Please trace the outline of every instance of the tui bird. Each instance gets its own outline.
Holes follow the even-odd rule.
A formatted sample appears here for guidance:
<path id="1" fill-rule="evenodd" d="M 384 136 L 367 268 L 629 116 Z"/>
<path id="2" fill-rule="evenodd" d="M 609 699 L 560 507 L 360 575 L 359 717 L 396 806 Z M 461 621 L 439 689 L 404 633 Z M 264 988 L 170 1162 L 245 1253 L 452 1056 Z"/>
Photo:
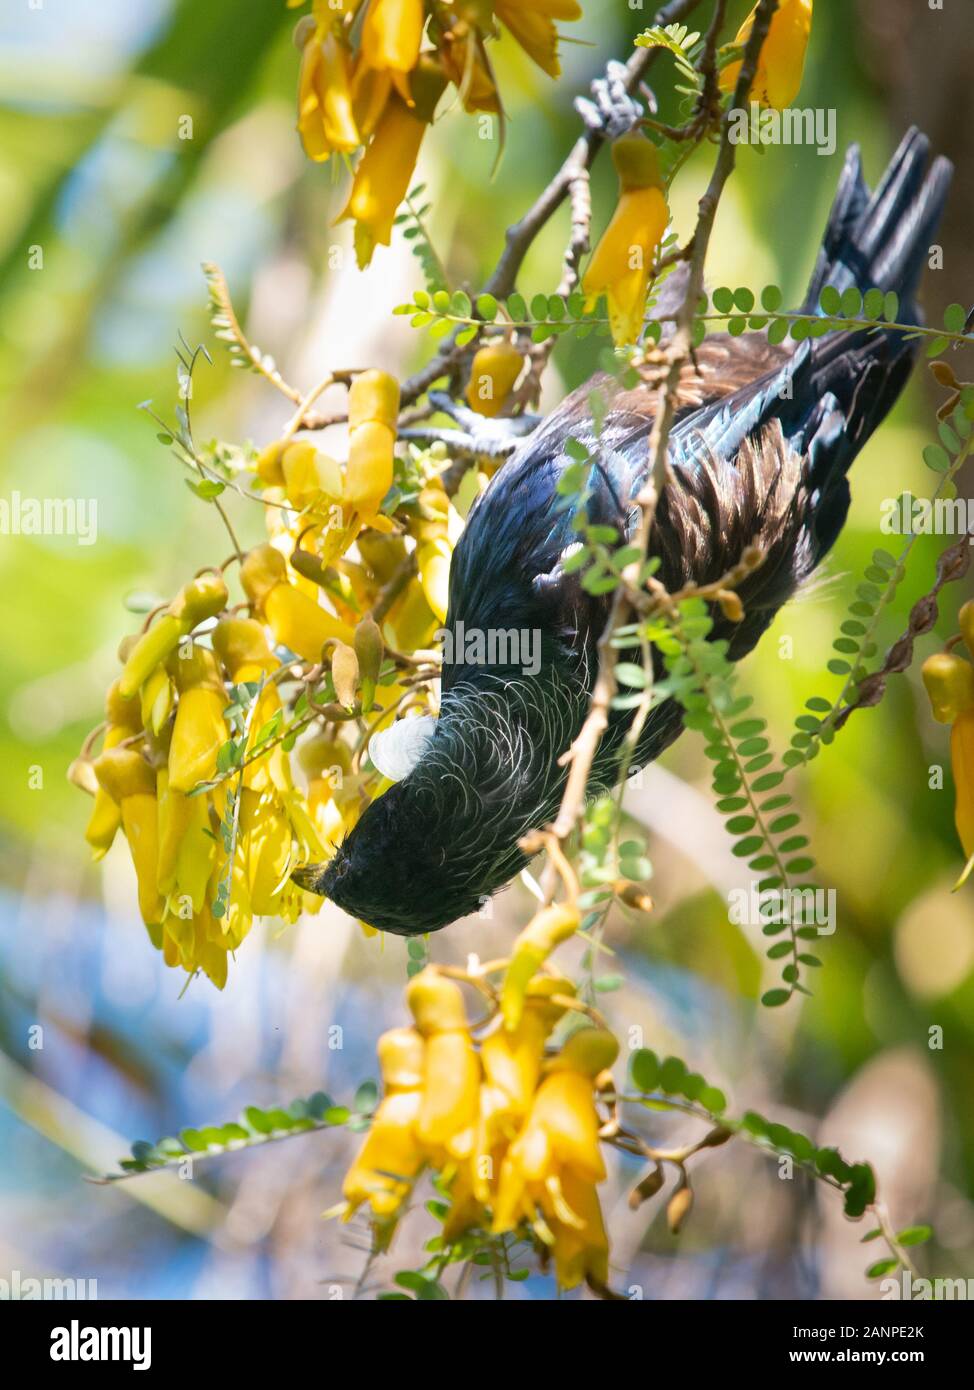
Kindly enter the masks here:
<path id="1" fill-rule="evenodd" d="M 471 511 L 452 561 L 447 629 L 486 632 L 516 629 L 540 633 L 540 668 L 535 676 L 511 666 L 465 664 L 462 651 L 443 667 L 441 711 L 408 774 L 370 805 L 329 863 L 296 870 L 296 881 L 377 928 L 405 936 L 436 930 L 475 910 L 527 862 L 517 840 L 555 817 L 567 774 L 558 761 L 582 726 L 597 668 L 596 644 L 606 622 L 611 597 L 590 595 L 561 566 L 579 540 L 557 481 L 572 461 L 566 443 L 578 439 L 592 454 L 585 504 L 590 522 L 613 527 L 621 542 L 634 531 L 657 390 L 646 383 L 629 390 L 602 376 L 574 393 L 514 450 Z M 713 636 L 727 640 L 731 660 L 743 658 L 835 543 L 851 504 L 847 470 L 904 388 L 917 350 L 900 330 L 848 330 L 773 347 L 762 334 L 709 336 L 684 370 L 669 451 L 672 473 L 657 509 L 649 550 L 662 561 L 657 577 L 670 589 L 715 581 L 756 545 L 766 558 L 739 589 L 746 617 L 733 625 L 715 608 Z M 858 147 L 848 152 L 802 312 L 815 314 L 825 285 L 897 292 L 902 322 L 919 323 L 914 296 L 951 180 L 951 164 L 938 158 L 927 172 L 928 140 L 915 128 L 907 134 L 872 196 L 864 181 Z M 682 710 L 671 698 L 652 710 L 632 766 L 654 760 L 682 731 Z M 614 785 L 630 712 L 615 711 L 597 752 L 589 790 L 593 795 Z M 587 404 L 594 385 L 604 393 L 609 407 L 598 436 Z"/>

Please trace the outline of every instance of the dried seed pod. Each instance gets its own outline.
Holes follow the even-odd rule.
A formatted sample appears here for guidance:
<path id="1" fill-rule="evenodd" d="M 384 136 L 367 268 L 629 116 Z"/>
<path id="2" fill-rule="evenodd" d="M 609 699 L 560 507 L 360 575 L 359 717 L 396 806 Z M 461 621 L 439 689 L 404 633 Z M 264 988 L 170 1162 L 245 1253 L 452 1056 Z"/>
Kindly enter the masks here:
<path id="1" fill-rule="evenodd" d="M 340 641 L 335 643 L 331 661 L 331 671 L 333 683 L 339 702 L 346 708 L 351 709 L 355 704 L 359 673 L 359 665 L 355 650 Z"/>
<path id="2" fill-rule="evenodd" d="M 679 1185 L 668 1202 L 666 1211 L 667 1221 L 670 1231 L 674 1234 L 678 1234 L 693 1205 L 693 1193 L 685 1173 Z"/>
<path id="3" fill-rule="evenodd" d="M 628 1202 L 630 1209 L 637 1210 L 644 1202 L 657 1194 L 663 1186 L 665 1179 L 661 1165 L 657 1164 L 630 1192 Z"/>
<path id="4" fill-rule="evenodd" d="M 654 909 L 654 902 L 651 896 L 640 889 L 638 885 L 626 881 L 617 891 L 620 898 L 625 904 L 639 911 L 648 913 Z"/>
<path id="5" fill-rule="evenodd" d="M 717 595 L 717 600 L 725 617 L 731 622 L 738 623 L 742 621 L 745 615 L 744 607 L 737 593 L 730 590 L 721 590 Z"/>

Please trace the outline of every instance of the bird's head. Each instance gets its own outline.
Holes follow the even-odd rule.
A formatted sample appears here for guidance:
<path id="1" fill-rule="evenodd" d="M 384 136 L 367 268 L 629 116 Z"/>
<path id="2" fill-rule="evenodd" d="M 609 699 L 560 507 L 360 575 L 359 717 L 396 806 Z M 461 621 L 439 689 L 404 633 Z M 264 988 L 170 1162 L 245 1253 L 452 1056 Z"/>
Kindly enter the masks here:
<path id="1" fill-rule="evenodd" d="M 370 804 L 329 863 L 297 869 L 292 877 L 303 887 L 327 897 L 349 914 L 378 929 L 399 935 L 412 935 L 434 931 L 478 908 L 480 899 L 471 885 L 471 867 L 459 861 L 453 847 L 436 831 L 437 817 L 424 817 L 419 809 L 424 800 L 409 776 Z"/>
<path id="2" fill-rule="evenodd" d="M 298 868 L 292 876 L 301 887 L 329 898 L 349 914 L 383 931 L 406 936 L 435 931 L 476 910 L 526 863 L 518 839 L 554 815 L 564 778 L 556 756 L 569 743 L 584 703 L 580 692 L 561 691 L 559 700 L 535 681 L 514 682 L 507 680 L 484 686 L 455 686 L 444 700 L 442 712 L 411 749 L 412 769 L 368 807 L 329 863 Z"/>

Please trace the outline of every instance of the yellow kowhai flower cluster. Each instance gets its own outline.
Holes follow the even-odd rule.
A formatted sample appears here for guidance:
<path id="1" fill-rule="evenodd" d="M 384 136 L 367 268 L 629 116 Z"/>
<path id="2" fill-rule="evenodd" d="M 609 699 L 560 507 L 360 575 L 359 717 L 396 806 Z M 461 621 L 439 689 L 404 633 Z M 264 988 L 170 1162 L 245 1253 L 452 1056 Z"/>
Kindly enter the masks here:
<path id="1" fill-rule="evenodd" d="M 607 1174 L 601 1152 L 597 1091 L 612 1084 L 609 1070 L 619 1051 L 615 1038 L 603 1028 L 586 1026 L 574 1032 L 553 1052 L 549 1047 L 550 1034 L 574 1002 L 575 986 L 555 974 L 515 970 L 516 980 L 505 992 L 503 1014 L 477 1043 L 473 1037 L 459 986 L 431 965 L 415 976 L 405 991 L 414 1026 L 384 1033 L 377 1048 L 384 1089 L 369 1134 L 343 1180 L 343 1203 L 332 1212 L 347 1221 L 363 1206 L 369 1209 L 378 1248 L 387 1248 L 415 1182 L 426 1168 L 438 1174 L 449 1201 L 442 1237 L 447 1244 L 470 1232 L 498 1235 L 516 1231 L 532 1238 L 544 1262 L 552 1259 L 558 1284 L 569 1289 L 584 1281 L 601 1290 L 608 1283 L 608 1245 L 597 1188 Z M 579 915 L 571 908 L 551 907 L 519 939 L 514 960 L 541 962 L 556 941 L 577 928 Z"/>
<path id="2" fill-rule="evenodd" d="M 462 498 L 450 499 L 433 465 L 415 500 L 403 509 L 396 524 L 380 510 L 393 482 L 399 384 L 385 372 L 369 371 L 354 376 L 348 398 L 349 456 L 345 469 L 305 441 L 280 441 L 263 450 L 254 468 L 275 529 L 268 545 L 248 555 L 241 576 L 250 600 L 271 627 L 278 641 L 312 662 L 326 641 L 351 643 L 354 624 L 375 603 L 380 590 L 413 563 L 415 571 L 387 608 L 382 633 L 393 650 L 409 653 L 428 648 L 446 615 L 450 558 L 463 527 Z M 324 588 L 338 620 L 318 608 L 312 617 L 309 607 Z M 486 484 L 486 475 L 474 475 L 474 494 Z M 293 508 L 293 521 L 286 521 L 284 507 Z M 354 543 L 358 561 L 347 555 Z M 296 584 L 288 571 L 299 572 Z"/>
<path id="3" fill-rule="evenodd" d="M 958 834 L 967 862 L 957 886 L 962 886 L 974 869 L 974 667 L 968 659 L 949 651 L 932 655 L 923 664 L 922 675 L 935 718 L 939 722 L 951 725 L 951 759 L 955 790 L 955 821 Z M 974 600 L 962 606 L 959 617 L 961 636 L 969 651 L 974 657 Z"/>
<path id="4" fill-rule="evenodd" d="M 343 217 L 354 219 L 357 262 L 367 266 L 377 244 L 389 245 L 395 214 L 408 190 L 423 138 L 447 85 L 453 83 L 466 110 L 500 112 L 500 99 L 486 44 L 505 28 L 548 75 L 558 76 L 556 21 L 580 19 L 583 10 L 576 0 L 361 0 L 312 0 L 311 12 L 300 21 L 294 35 L 301 54 L 298 101 L 298 128 L 307 156 L 318 161 L 363 149 Z M 304 4 L 304 0 L 287 0 L 292 9 Z"/>
<path id="5" fill-rule="evenodd" d="M 121 830 L 135 868 L 140 912 L 151 939 L 169 965 L 202 972 L 222 988 L 229 956 L 241 943 L 256 916 L 293 922 L 302 910 L 316 912 L 323 901 L 294 884 L 290 871 L 305 862 L 328 860 L 369 803 L 390 785 L 366 756 L 370 737 L 399 716 L 435 712 L 435 656 L 429 649 L 445 617 L 450 559 L 461 530 L 463 500 L 449 498 L 437 473 L 442 461 L 428 456 L 415 464 L 423 485 L 391 518 L 381 510 L 393 481 L 399 405 L 399 383 L 387 373 L 367 370 L 352 377 L 348 393 L 349 455 L 344 466 L 305 439 L 286 436 L 265 447 L 249 464 L 264 507 L 267 539 L 239 556 L 238 576 L 244 603 L 232 604 L 224 571 L 204 571 L 148 619 L 142 632 L 121 644 L 122 671 L 108 691 L 105 720 L 71 770 L 72 779 L 95 798 L 86 834 L 95 859 L 105 856 Z M 487 478 L 474 474 L 463 489 L 468 506 Z M 414 677 L 407 685 L 398 676 L 404 666 Z M 398 668 L 385 658 L 386 648 L 397 654 Z"/>
<path id="6" fill-rule="evenodd" d="M 186 586 L 164 615 L 132 643 L 123 644 L 125 667 L 108 692 L 103 750 L 90 763 L 96 783 L 94 806 L 86 834 L 96 859 L 107 853 L 121 828 L 135 867 L 140 913 L 151 940 L 169 965 L 204 973 L 221 989 L 227 980 L 227 956 L 241 944 L 256 915 L 295 920 L 302 906 L 319 906 L 289 881 L 290 866 L 325 852 L 301 793 L 293 784 L 288 760 L 278 745 L 253 759 L 254 735 L 282 710 L 279 692 L 273 683 L 263 685 L 255 699 L 235 809 L 229 782 L 217 780 L 219 756 L 230 736 L 231 686 L 260 685 L 280 664 L 270 650 L 262 624 L 250 619 L 222 615 L 208 633 L 209 646 L 183 631 L 224 608 L 228 593 L 221 577 L 208 575 Z M 237 825 L 232 859 L 219 853 L 220 829 L 232 819 Z"/>

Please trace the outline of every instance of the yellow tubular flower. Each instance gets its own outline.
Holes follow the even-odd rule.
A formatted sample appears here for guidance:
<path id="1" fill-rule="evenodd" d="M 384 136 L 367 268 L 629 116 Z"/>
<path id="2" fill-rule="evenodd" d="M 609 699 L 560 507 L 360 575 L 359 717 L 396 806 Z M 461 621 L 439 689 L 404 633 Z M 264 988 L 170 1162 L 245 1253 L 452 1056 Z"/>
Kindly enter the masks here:
<path id="1" fill-rule="evenodd" d="M 390 245 L 394 217 L 409 188 L 423 136 L 446 84 L 446 75 L 433 59 L 423 55 L 412 76 L 413 107 L 396 94 L 391 95 L 378 122 L 372 141 L 357 167 L 348 203 L 339 220 L 354 218 L 356 255 L 361 269 L 369 264 L 376 244 Z"/>
<path id="2" fill-rule="evenodd" d="M 409 73 L 418 63 L 425 20 L 423 0 L 371 0 L 362 28 L 361 47 L 362 59 L 369 69 Z"/>
<path id="3" fill-rule="evenodd" d="M 613 339 L 619 345 L 635 343 L 641 335 L 650 274 L 656 249 L 665 234 L 669 214 L 662 186 L 655 146 L 640 134 L 623 136 L 612 146 L 612 157 L 620 179 L 620 197 L 613 216 L 597 246 L 582 281 L 582 290 L 593 302 L 601 293 L 606 296 Z"/>
<path id="4" fill-rule="evenodd" d="M 954 723 L 951 736 L 952 767 L 956 794 L 955 821 L 958 833 L 965 855 L 974 857 L 974 704 L 961 711 Z"/>
<path id="5" fill-rule="evenodd" d="M 106 714 L 107 726 L 103 741 L 103 750 L 107 751 L 116 747 L 142 728 L 142 723 L 139 700 L 122 698 L 119 692 L 119 681 L 115 679 L 109 688 L 106 698 Z M 99 783 L 96 790 L 92 811 L 85 833 L 85 838 L 92 849 L 95 863 L 101 859 L 111 846 L 121 822 L 121 813 L 118 805 Z"/>
<path id="6" fill-rule="evenodd" d="M 122 826 L 132 857 L 137 877 L 140 912 L 147 927 L 157 927 L 162 921 L 166 906 L 158 885 L 158 821 L 155 777 L 150 767 L 136 750 L 131 748 L 114 748 L 103 752 L 95 761 L 94 770 L 100 784 L 120 809 Z"/>
<path id="7" fill-rule="evenodd" d="M 173 673 L 179 693 L 168 758 L 169 785 L 175 792 L 189 793 L 199 782 L 211 780 L 216 774 L 218 752 L 229 736 L 223 712 L 228 701 L 216 660 L 211 651 L 194 643 L 191 656 L 172 660 Z"/>
<path id="8" fill-rule="evenodd" d="M 400 390 L 398 381 L 388 373 L 373 370 L 356 375 L 349 389 L 348 406 L 349 440 L 350 451 L 342 495 L 346 506 L 363 518 L 372 520 L 392 484 L 396 433 L 399 409 Z"/>
<path id="9" fill-rule="evenodd" d="M 208 798 L 204 795 L 191 797 L 170 788 L 168 768 L 162 767 L 157 774 L 158 820 L 159 824 L 158 877 L 160 892 L 169 899 L 184 897 L 189 899 L 195 914 L 202 909 L 214 858 L 215 846 L 210 831 Z"/>
<path id="10" fill-rule="evenodd" d="M 529 984 L 541 966 L 556 946 L 574 934 L 580 922 L 580 914 L 576 907 L 565 904 L 554 904 L 541 909 L 516 939 L 502 987 L 501 1008 L 505 1026 L 509 1031 L 516 1028 L 521 1020 Z"/>
<path id="11" fill-rule="evenodd" d="M 549 1063 L 549 1074 L 536 1092 L 525 1125 L 511 1145 L 502 1165 L 494 1211 L 494 1231 L 498 1233 L 516 1228 L 523 1219 L 532 1219 L 537 1205 L 569 1226 L 582 1218 L 565 1199 L 563 1182 L 568 1174 L 591 1186 L 606 1177 L 598 1136 L 599 1120 L 594 1101 L 595 1078 L 614 1061 L 619 1047 L 614 1037 L 603 1029 L 585 1028 L 570 1036 L 559 1055 Z"/>
<path id="12" fill-rule="evenodd" d="M 282 555 L 269 543 L 254 548 L 247 555 L 241 567 L 241 583 L 256 612 L 264 618 L 277 641 L 309 662 L 319 662 L 324 642 L 331 638 L 351 642 L 353 634 L 350 628 L 288 582 L 286 563 Z"/>
<path id="13" fill-rule="evenodd" d="M 326 160 L 333 152 L 352 153 L 362 142 L 354 117 L 351 87 L 351 54 L 334 26 L 335 12 L 324 8 L 324 19 L 311 29 L 303 48 L 299 80 L 298 113 L 298 129 L 306 154 L 315 161 Z"/>
<path id="14" fill-rule="evenodd" d="M 558 77 L 561 71 L 557 55 L 557 35 L 555 20 L 573 21 L 582 17 L 582 7 L 576 0 L 496 0 L 495 13 L 530 57 L 551 77 Z"/>
<path id="15" fill-rule="evenodd" d="M 425 1045 L 419 1033 L 409 1028 L 398 1028 L 385 1033 L 378 1041 L 378 1052 L 384 1087 L 384 1096 L 378 1107 L 362 1148 L 345 1176 L 343 1190 L 346 1206 L 342 1218 L 348 1221 L 362 1204 L 369 1203 L 373 1216 L 385 1223 L 391 1222 L 425 1163 L 425 1153 L 417 1138 L 416 1128 L 421 1108 Z M 386 1244 L 391 1236 L 391 1229 L 386 1232 Z"/>
<path id="16" fill-rule="evenodd" d="M 416 581 L 412 581 L 390 610 L 386 626 L 392 648 L 405 652 L 411 652 L 428 647 L 433 637 L 438 621 L 424 593 L 422 586 Z"/>
<path id="17" fill-rule="evenodd" d="M 371 573 L 378 588 L 387 584 L 401 567 L 407 557 L 407 550 L 403 537 L 397 534 L 386 535 L 371 531 L 361 533 L 357 541 L 357 547 Z"/>
<path id="18" fill-rule="evenodd" d="M 182 638 L 190 633 L 200 622 L 217 614 L 227 605 L 228 593 L 222 576 L 207 572 L 187 584 L 153 625 L 137 639 L 127 657 L 119 682 L 119 693 L 124 698 L 129 698 L 136 693 L 155 668 L 175 650 Z"/>
<path id="19" fill-rule="evenodd" d="M 487 417 L 495 417 L 500 414 L 524 364 L 524 359 L 508 341 L 502 340 L 479 349 L 474 357 L 465 397 L 472 409 Z"/>
<path id="20" fill-rule="evenodd" d="M 974 669 L 968 661 L 947 652 L 941 652 L 930 657 L 923 663 L 921 674 L 932 708 L 935 719 L 940 723 L 952 724 L 961 712 L 974 704 Z"/>
<path id="21" fill-rule="evenodd" d="M 347 505 L 352 511 L 370 519 L 374 517 L 393 482 L 395 432 L 384 424 L 370 421 L 362 424 L 350 433 L 349 454 L 343 497 Z"/>
<path id="22" fill-rule="evenodd" d="M 164 667 L 157 666 L 142 685 L 140 695 L 142 720 L 145 726 L 158 736 L 166 722 L 172 709 L 173 697 L 172 683 Z"/>
<path id="23" fill-rule="evenodd" d="M 281 455 L 281 471 L 288 500 L 297 510 L 302 511 L 332 499 L 340 499 L 342 486 L 340 467 L 336 461 L 318 451 L 306 441 L 299 441 L 286 446 Z"/>
<path id="24" fill-rule="evenodd" d="M 552 1212 L 547 1214 L 548 1225 L 554 1239 L 553 1250 L 557 1283 L 564 1289 L 574 1288 L 584 1280 L 589 1280 L 600 1288 L 608 1284 L 608 1241 L 597 1190 L 568 1170 L 561 1178 L 561 1199 L 573 1219 L 567 1222 Z"/>
<path id="25" fill-rule="evenodd" d="M 478 1109 L 478 1092 L 481 1076 L 480 1064 L 470 1038 L 461 991 L 457 985 L 429 967 L 414 976 L 407 987 L 406 997 L 420 1033 L 426 1040 L 421 1107 L 417 1124 L 417 1135 L 424 1144 L 436 1150 L 443 1149 L 454 1158 L 468 1157 L 473 1148 Z"/>
<path id="26" fill-rule="evenodd" d="M 353 75 L 352 86 L 354 116 L 363 142 L 371 138 L 384 111 L 392 89 L 392 75 L 388 70 L 377 71 L 366 66 L 359 55 Z"/>
<path id="27" fill-rule="evenodd" d="M 451 553 L 450 547 L 444 540 L 427 542 L 417 549 L 417 560 L 420 583 L 429 606 L 441 624 L 445 623 L 448 606 Z"/>
<path id="28" fill-rule="evenodd" d="M 768 34 L 761 49 L 750 97 L 764 106 L 782 110 L 793 102 L 800 89 L 812 22 L 813 0 L 781 0 L 780 6 L 772 17 Z M 720 90 L 733 93 L 743 64 L 736 61 L 724 68 L 720 75 Z M 742 25 L 735 38 L 735 44 L 745 46 L 752 31 L 757 5 Z"/>
<path id="29" fill-rule="evenodd" d="M 515 1030 L 498 1029 L 483 1039 L 480 1050 L 485 1079 L 480 1091 L 480 1110 L 475 1153 L 471 1162 L 471 1191 L 481 1205 L 487 1205 L 491 1197 L 491 1176 L 499 1171 L 506 1144 L 514 1138 L 529 1109 L 540 1078 L 546 1037 L 564 1012 L 564 1006 L 551 1003 L 552 995 L 574 996 L 575 987 L 569 980 L 555 977 L 537 977 L 531 984 L 522 1018 Z"/>
<path id="30" fill-rule="evenodd" d="M 257 916 L 273 915 L 281 910 L 281 895 L 288 881 L 288 874 L 292 861 L 292 844 L 291 827 L 273 798 L 245 788 L 242 794 L 239 822 L 240 837 L 245 851 L 251 910 Z"/>
<path id="31" fill-rule="evenodd" d="M 226 618 L 218 623 L 212 633 L 213 646 L 233 684 L 260 683 L 277 669 L 277 663 L 269 648 L 263 627 L 254 619 Z M 272 785 L 282 791 L 290 790 L 292 783 L 287 755 L 279 744 L 262 757 L 251 762 L 243 769 L 243 784 L 260 790 Z M 250 722 L 248 754 L 261 730 L 282 707 L 278 686 L 268 683 L 264 687 Z"/>
<path id="32" fill-rule="evenodd" d="M 487 1081 L 504 1092 L 515 1109 L 525 1113 L 537 1087 L 540 1075 L 545 1041 L 554 1026 L 564 1013 L 566 1007 L 552 1002 L 552 995 L 575 996 L 575 986 L 568 979 L 552 976 L 538 976 L 529 986 L 522 1015 L 514 1030 L 498 1029 L 484 1038 L 481 1044 L 481 1057 Z"/>

